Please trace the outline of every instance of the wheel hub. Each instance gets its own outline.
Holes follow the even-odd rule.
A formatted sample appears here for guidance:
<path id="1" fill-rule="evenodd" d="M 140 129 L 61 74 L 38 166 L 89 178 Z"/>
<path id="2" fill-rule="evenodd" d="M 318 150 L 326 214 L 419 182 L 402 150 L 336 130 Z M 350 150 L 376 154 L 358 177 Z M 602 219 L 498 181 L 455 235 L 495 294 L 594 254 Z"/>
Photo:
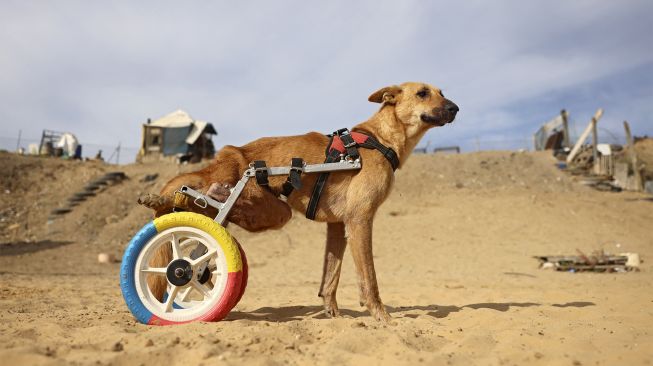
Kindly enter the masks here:
<path id="1" fill-rule="evenodd" d="M 166 271 L 166 275 L 167 279 L 172 285 L 179 286 L 183 286 L 189 283 L 193 277 L 193 272 L 191 264 L 187 261 L 183 259 L 177 259 L 169 263 Z"/>

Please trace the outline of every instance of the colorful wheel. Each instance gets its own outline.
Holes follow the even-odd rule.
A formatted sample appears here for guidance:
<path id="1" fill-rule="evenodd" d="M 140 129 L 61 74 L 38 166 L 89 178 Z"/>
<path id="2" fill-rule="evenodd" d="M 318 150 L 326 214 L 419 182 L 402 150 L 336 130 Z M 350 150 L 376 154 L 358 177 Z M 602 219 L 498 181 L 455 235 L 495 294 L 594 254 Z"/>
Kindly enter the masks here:
<path id="1" fill-rule="evenodd" d="M 129 309 L 140 322 L 154 325 L 177 324 L 195 321 L 217 321 L 223 319 L 237 302 L 244 290 L 243 283 L 243 264 L 241 258 L 241 250 L 236 242 L 224 228 L 210 218 L 199 214 L 188 212 L 181 212 L 162 216 L 145 225 L 132 239 L 124 254 L 121 267 L 121 287 L 123 295 Z M 160 301 L 153 292 L 150 283 L 157 278 L 167 284 L 167 295 Z M 171 249 L 173 259 L 165 266 L 154 266 L 156 253 L 167 249 Z"/>
<path id="2" fill-rule="evenodd" d="M 238 242 L 238 246 L 241 257 L 242 263 L 242 276 L 240 290 L 238 295 L 232 307 L 232 308 L 236 306 L 241 299 L 245 292 L 248 280 L 248 265 L 246 256 L 242 247 Z"/>

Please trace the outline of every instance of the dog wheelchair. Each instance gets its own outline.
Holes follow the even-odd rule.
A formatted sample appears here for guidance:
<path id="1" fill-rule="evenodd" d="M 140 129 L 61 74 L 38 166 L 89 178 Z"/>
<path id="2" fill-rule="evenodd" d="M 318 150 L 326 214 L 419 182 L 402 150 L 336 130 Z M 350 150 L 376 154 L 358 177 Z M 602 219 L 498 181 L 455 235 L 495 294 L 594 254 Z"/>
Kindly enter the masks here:
<path id="1" fill-rule="evenodd" d="M 120 283 L 123 296 L 130 311 L 139 322 L 152 325 L 180 324 L 195 321 L 218 321 L 224 318 L 239 301 L 245 292 L 248 275 L 247 261 L 244 251 L 224 227 L 229 213 L 250 179 L 255 178 L 259 184 L 269 176 L 289 176 L 283 191 L 291 187 L 300 188 L 300 174 L 322 173 L 323 177 L 330 172 L 361 169 L 360 157 L 352 158 L 347 154 L 340 154 L 337 158 L 327 159 L 325 163 L 307 165 L 302 159 L 294 158 L 290 166 L 268 167 L 259 161 L 250 164 L 223 203 L 187 186 L 181 187 L 175 194 L 201 209 L 212 208 L 218 212 L 214 218 L 192 212 L 174 212 L 157 218 L 145 225 L 131 240 L 124 253 L 120 273 Z M 167 289 L 161 301 L 153 293 L 150 282 L 153 277 L 165 277 Z M 155 266 L 152 259 L 164 246 L 172 249 L 172 259 L 166 266 Z"/>

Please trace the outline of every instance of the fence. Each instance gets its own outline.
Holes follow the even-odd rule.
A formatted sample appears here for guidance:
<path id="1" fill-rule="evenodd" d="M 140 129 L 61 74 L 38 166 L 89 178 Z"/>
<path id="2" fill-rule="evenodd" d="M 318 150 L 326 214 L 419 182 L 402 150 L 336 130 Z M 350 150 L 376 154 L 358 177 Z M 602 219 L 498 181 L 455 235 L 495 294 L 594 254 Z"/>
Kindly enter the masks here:
<path id="1" fill-rule="evenodd" d="M 103 158 L 106 162 L 116 164 L 129 164 L 135 161 L 139 148 L 135 147 L 123 146 L 119 143 L 113 144 L 109 144 L 87 143 L 81 142 L 82 148 L 82 156 L 85 158 L 94 158 L 100 150 Z M 18 136 L 14 137 L 0 136 L 0 150 L 4 150 L 14 152 L 21 148 L 27 153 L 30 144 L 40 145 L 41 138 L 21 137 L 19 141 Z"/>
<path id="2" fill-rule="evenodd" d="M 446 141 L 424 141 L 417 146 L 415 150 L 416 153 L 433 153 L 436 149 L 447 146 L 448 147 L 459 147 L 461 152 L 470 152 L 490 150 L 532 150 L 533 145 L 532 138 L 517 139 L 483 139 L 479 138 L 461 139 Z"/>

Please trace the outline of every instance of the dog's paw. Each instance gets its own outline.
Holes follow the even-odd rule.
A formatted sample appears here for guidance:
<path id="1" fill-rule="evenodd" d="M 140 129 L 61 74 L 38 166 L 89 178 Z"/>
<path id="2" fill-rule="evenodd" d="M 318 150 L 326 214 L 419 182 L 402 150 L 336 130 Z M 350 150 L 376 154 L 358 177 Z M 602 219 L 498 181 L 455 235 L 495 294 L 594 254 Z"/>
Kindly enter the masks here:
<path id="1" fill-rule="evenodd" d="M 146 193 L 139 195 L 137 203 L 142 205 L 151 209 L 158 209 L 166 204 L 166 197 L 160 196 L 156 194 Z"/>
<path id="2" fill-rule="evenodd" d="M 325 314 L 330 318 L 336 318 L 340 317 L 340 313 L 338 309 L 337 308 L 335 309 L 331 308 L 333 309 L 325 309 Z"/>
<path id="3" fill-rule="evenodd" d="M 327 316 L 331 318 L 335 318 L 340 316 L 340 313 L 336 302 L 335 301 L 331 301 L 327 302 L 325 298 L 324 309 L 324 311 Z"/>
<path id="4" fill-rule="evenodd" d="M 229 197 L 231 193 L 230 189 L 234 187 L 228 184 L 216 183 L 212 183 L 207 192 L 210 197 L 220 202 L 225 202 L 228 197 Z"/>
<path id="5" fill-rule="evenodd" d="M 385 306 L 381 305 L 377 307 L 373 307 L 369 309 L 372 316 L 377 321 L 391 325 L 395 325 L 396 324 L 392 321 L 393 319 L 387 311 L 386 312 Z"/>

